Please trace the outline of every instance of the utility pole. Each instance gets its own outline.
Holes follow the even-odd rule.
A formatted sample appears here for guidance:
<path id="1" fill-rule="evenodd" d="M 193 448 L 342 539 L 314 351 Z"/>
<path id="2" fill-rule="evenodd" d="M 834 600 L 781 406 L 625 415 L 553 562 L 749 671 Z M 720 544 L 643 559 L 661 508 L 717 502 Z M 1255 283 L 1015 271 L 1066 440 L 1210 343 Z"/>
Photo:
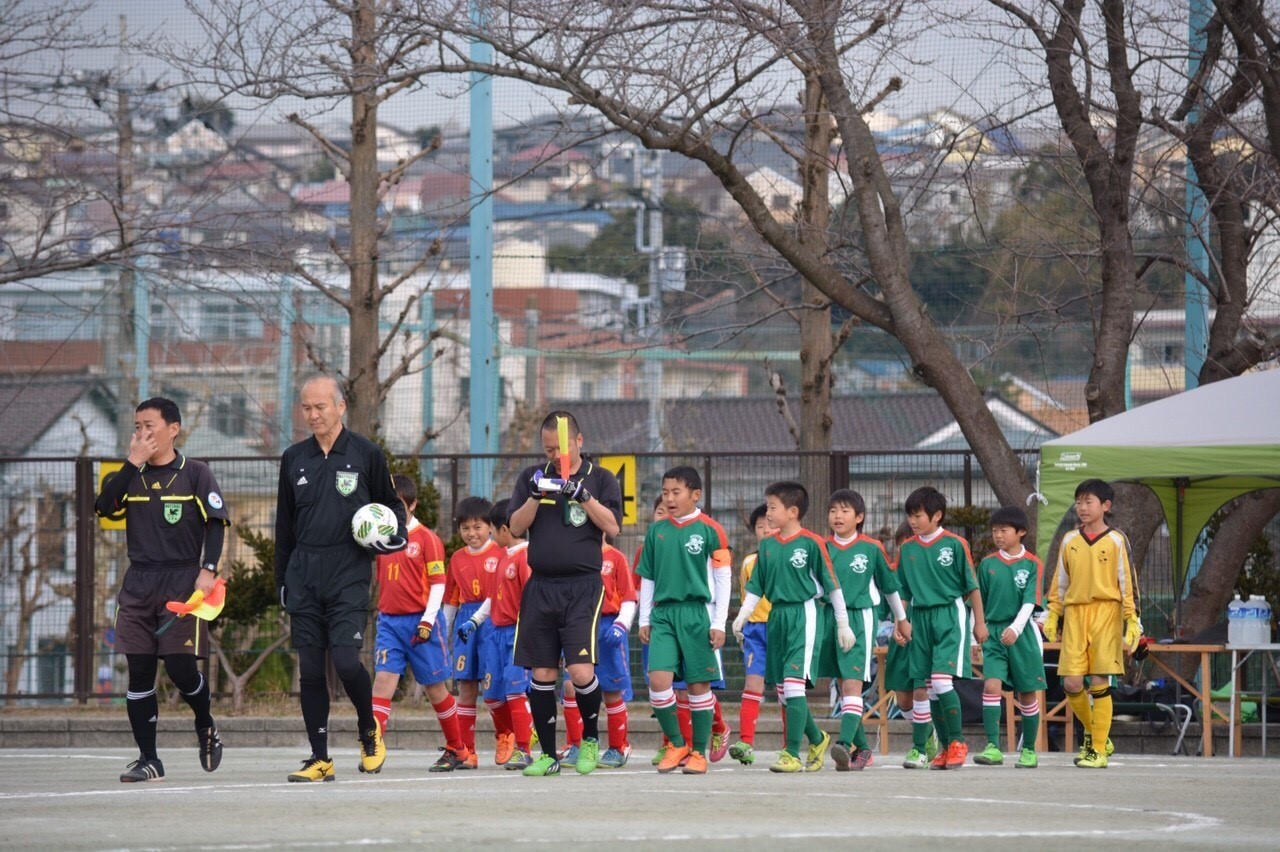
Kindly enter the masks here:
<path id="1" fill-rule="evenodd" d="M 641 219 L 637 216 L 637 248 L 649 257 L 649 282 L 647 326 L 650 346 L 655 347 L 661 343 L 662 299 L 662 281 L 664 273 L 664 240 L 662 206 L 663 179 L 661 153 L 655 150 L 638 152 L 645 160 L 637 171 L 642 188 L 646 191 L 645 202 L 648 221 L 647 239 L 643 231 Z M 642 373 L 648 405 L 648 449 L 655 452 L 661 450 L 663 443 L 663 361 L 653 356 L 657 352 L 649 352 L 645 360 Z"/>
<path id="2" fill-rule="evenodd" d="M 134 174 L 133 151 L 133 128 L 129 90 L 122 81 L 123 56 L 127 39 L 127 18 L 120 14 L 120 60 L 116 76 L 117 184 L 117 200 L 121 210 L 121 234 L 124 247 L 116 289 L 116 310 L 119 326 L 112 342 L 118 347 L 115 359 L 105 359 L 107 366 L 118 371 L 117 398 L 117 426 L 118 448 L 121 453 L 127 453 L 133 428 L 135 406 L 139 402 L 136 357 L 137 328 L 134 260 L 132 246 L 135 239 L 134 221 L 137 211 L 133 196 Z"/>

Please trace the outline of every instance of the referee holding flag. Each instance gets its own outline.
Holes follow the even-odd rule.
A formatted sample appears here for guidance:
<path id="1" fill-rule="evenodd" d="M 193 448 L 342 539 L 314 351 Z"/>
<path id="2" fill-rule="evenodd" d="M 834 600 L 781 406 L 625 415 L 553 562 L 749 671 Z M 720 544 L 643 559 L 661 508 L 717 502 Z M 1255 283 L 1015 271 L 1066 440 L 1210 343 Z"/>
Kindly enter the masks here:
<path id="1" fill-rule="evenodd" d="M 528 531 L 530 578 L 523 591 L 513 654 L 515 665 L 531 669 L 530 707 L 543 754 L 522 772 L 528 776 L 558 775 L 556 687 L 560 663 L 563 658 L 576 693 L 584 729 L 575 769 L 583 775 L 595 770 L 598 758 L 598 719 L 602 694 L 595 672 L 597 623 L 603 596 L 601 536 L 619 534 L 622 514 L 622 493 L 614 474 L 581 456 L 583 438 L 576 420 L 568 411 L 552 411 L 541 424 L 541 436 L 547 463 L 527 467 L 514 482 L 508 528 L 519 538 Z M 567 446 L 561 447 L 562 421 L 567 424 Z"/>

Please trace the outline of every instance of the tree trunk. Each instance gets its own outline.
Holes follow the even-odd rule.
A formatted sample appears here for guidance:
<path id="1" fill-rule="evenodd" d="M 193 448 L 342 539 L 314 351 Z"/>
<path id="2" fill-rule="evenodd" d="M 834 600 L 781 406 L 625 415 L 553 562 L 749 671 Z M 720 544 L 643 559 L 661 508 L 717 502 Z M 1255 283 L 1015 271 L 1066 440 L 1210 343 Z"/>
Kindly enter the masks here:
<path id="1" fill-rule="evenodd" d="M 351 143 L 349 167 L 350 201 L 350 247 L 347 261 L 350 271 L 350 332 L 347 389 L 348 402 L 347 425 L 355 432 L 372 437 L 380 431 L 381 390 L 379 386 L 379 315 L 381 299 L 378 284 L 378 192 L 380 179 L 377 160 L 376 21 L 376 0 L 359 0 L 351 11 L 352 35 L 349 51 L 353 61 Z"/>
<path id="2" fill-rule="evenodd" d="M 1248 551 L 1255 539 L 1280 510 L 1280 488 L 1246 494 L 1234 501 L 1215 535 L 1199 571 L 1181 608 L 1181 621 L 1177 626 L 1178 636 L 1191 637 L 1219 622 L 1231 597 Z M 1197 660 L 1189 657 L 1179 662 L 1179 667 L 1184 675 L 1194 674 Z"/>
<path id="3" fill-rule="evenodd" d="M 799 448 L 801 452 L 817 453 L 830 451 L 833 422 L 831 414 L 832 379 L 831 362 L 834 355 L 830 303 L 810 281 L 804 280 L 801 285 L 800 336 L 800 395 L 801 399 Z M 803 109 L 805 117 L 806 143 L 800 173 L 803 192 L 797 223 L 797 239 L 819 255 L 827 253 L 831 211 L 829 202 L 830 152 L 833 133 L 830 114 L 815 75 L 806 75 Z M 808 490 L 811 498 L 810 524 L 821 527 L 815 509 L 830 490 L 829 464 L 826 456 L 814 454 L 801 456 L 800 480 Z"/>

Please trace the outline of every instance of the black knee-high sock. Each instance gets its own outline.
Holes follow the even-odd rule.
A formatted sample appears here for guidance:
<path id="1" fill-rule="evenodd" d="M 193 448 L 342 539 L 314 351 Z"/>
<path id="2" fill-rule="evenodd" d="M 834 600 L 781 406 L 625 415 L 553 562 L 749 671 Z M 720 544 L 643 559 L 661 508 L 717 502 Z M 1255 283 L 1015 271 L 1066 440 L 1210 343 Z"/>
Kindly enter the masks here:
<path id="1" fill-rule="evenodd" d="M 158 704 L 155 688 L 157 662 L 154 656 L 129 654 L 127 658 L 129 683 L 127 694 L 126 708 L 133 736 L 142 756 L 148 759 L 157 759 L 156 744 L 156 728 L 158 716 Z"/>
<path id="2" fill-rule="evenodd" d="M 323 760 L 329 760 L 327 744 L 327 726 L 330 706 L 325 669 L 325 655 L 323 649 L 311 647 L 298 648 L 300 684 L 300 704 L 313 756 Z"/>
<path id="3" fill-rule="evenodd" d="M 602 692 L 597 678 L 593 676 L 589 683 L 582 686 L 574 685 L 579 710 L 583 723 L 583 738 L 598 740 L 599 736 L 598 727 L 599 713 L 602 701 Z"/>
<path id="4" fill-rule="evenodd" d="M 196 729 L 204 729 L 214 725 L 210 710 L 210 693 L 206 679 L 198 669 L 198 662 L 196 656 L 175 654 L 164 656 L 166 672 L 171 680 L 178 689 L 183 699 L 194 712 Z"/>
<path id="5" fill-rule="evenodd" d="M 359 732 L 364 735 L 378 727 L 372 708 L 372 683 L 367 670 L 359 660 L 359 649 L 351 647 L 335 647 L 330 650 L 330 656 L 343 686 L 357 713 Z"/>
<path id="6" fill-rule="evenodd" d="M 533 679 L 529 693 L 530 710 L 533 717 L 534 727 L 538 735 L 543 754 L 558 759 L 557 746 L 557 728 L 556 683 L 552 681 L 541 681 Z"/>

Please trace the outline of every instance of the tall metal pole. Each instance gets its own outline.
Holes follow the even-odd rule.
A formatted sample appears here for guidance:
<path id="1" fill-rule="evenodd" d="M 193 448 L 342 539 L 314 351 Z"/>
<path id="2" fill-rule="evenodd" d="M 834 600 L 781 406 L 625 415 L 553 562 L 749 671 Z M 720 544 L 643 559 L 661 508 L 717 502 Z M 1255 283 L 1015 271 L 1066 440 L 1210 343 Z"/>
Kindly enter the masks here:
<path id="1" fill-rule="evenodd" d="M 276 442 L 277 450 L 282 453 L 292 443 L 293 429 L 293 374 L 292 329 L 295 311 L 293 296 L 293 280 L 287 276 L 281 278 L 281 288 L 279 298 L 279 340 L 277 395 L 278 405 L 276 424 Z"/>
<path id="2" fill-rule="evenodd" d="M 498 361 L 495 347 L 497 338 L 493 302 L 493 208 L 492 197 L 493 173 L 492 79 L 486 74 L 472 71 L 470 97 L 470 170 L 473 198 L 470 216 L 471 249 L 470 280 L 470 452 L 474 455 L 497 453 L 500 427 L 498 420 Z M 470 470 L 471 494 L 488 495 L 493 485 L 493 460 L 472 462 Z M 477 64 L 492 64 L 492 46 L 477 38 L 470 45 L 470 59 Z M 471 0 L 471 22 L 479 28 L 484 26 L 484 13 L 478 0 Z"/>
<path id="3" fill-rule="evenodd" d="M 150 398 L 149 377 L 150 309 L 149 288 L 147 278 L 140 270 L 134 273 L 134 366 L 137 385 L 137 393 L 138 401 Z"/>
<path id="4" fill-rule="evenodd" d="M 1189 390 L 1198 386 L 1200 372 L 1207 356 L 1209 299 L 1207 289 L 1202 282 L 1209 274 L 1207 201 L 1200 188 L 1191 158 L 1187 155 L 1185 163 L 1186 192 L 1185 197 L 1186 214 L 1185 241 L 1189 271 L 1184 274 L 1185 330 L 1184 353 L 1185 389 Z M 1210 17 L 1211 0 L 1189 0 L 1189 18 L 1187 75 L 1190 80 L 1197 74 L 1207 46 L 1207 28 Z M 1200 117 L 1198 108 L 1192 108 L 1187 119 L 1189 128 L 1196 124 Z"/>
<path id="5" fill-rule="evenodd" d="M 434 414 L 433 362 L 434 358 L 433 348 L 429 346 L 422 351 L 423 365 L 421 383 L 421 392 L 422 396 L 421 411 L 422 429 L 424 434 L 429 434 L 433 430 Z M 420 322 L 424 338 L 429 337 L 435 326 L 434 295 L 430 290 L 422 293 L 419 304 Z M 419 475 L 422 480 L 430 481 L 434 474 L 432 461 L 425 460 L 420 463 Z"/>
<path id="6" fill-rule="evenodd" d="M 663 176 L 661 156 L 658 151 L 647 152 L 648 166 L 640 170 L 642 179 L 648 177 L 647 203 L 649 224 L 646 248 L 649 254 L 649 290 L 648 325 L 651 348 L 661 343 L 662 297 L 662 284 L 664 272 L 664 237 L 662 211 Z M 663 361 L 651 356 L 657 353 L 649 350 L 644 364 L 643 375 L 648 403 L 648 449 L 655 452 L 662 449 L 663 435 L 662 387 L 663 383 Z"/>

